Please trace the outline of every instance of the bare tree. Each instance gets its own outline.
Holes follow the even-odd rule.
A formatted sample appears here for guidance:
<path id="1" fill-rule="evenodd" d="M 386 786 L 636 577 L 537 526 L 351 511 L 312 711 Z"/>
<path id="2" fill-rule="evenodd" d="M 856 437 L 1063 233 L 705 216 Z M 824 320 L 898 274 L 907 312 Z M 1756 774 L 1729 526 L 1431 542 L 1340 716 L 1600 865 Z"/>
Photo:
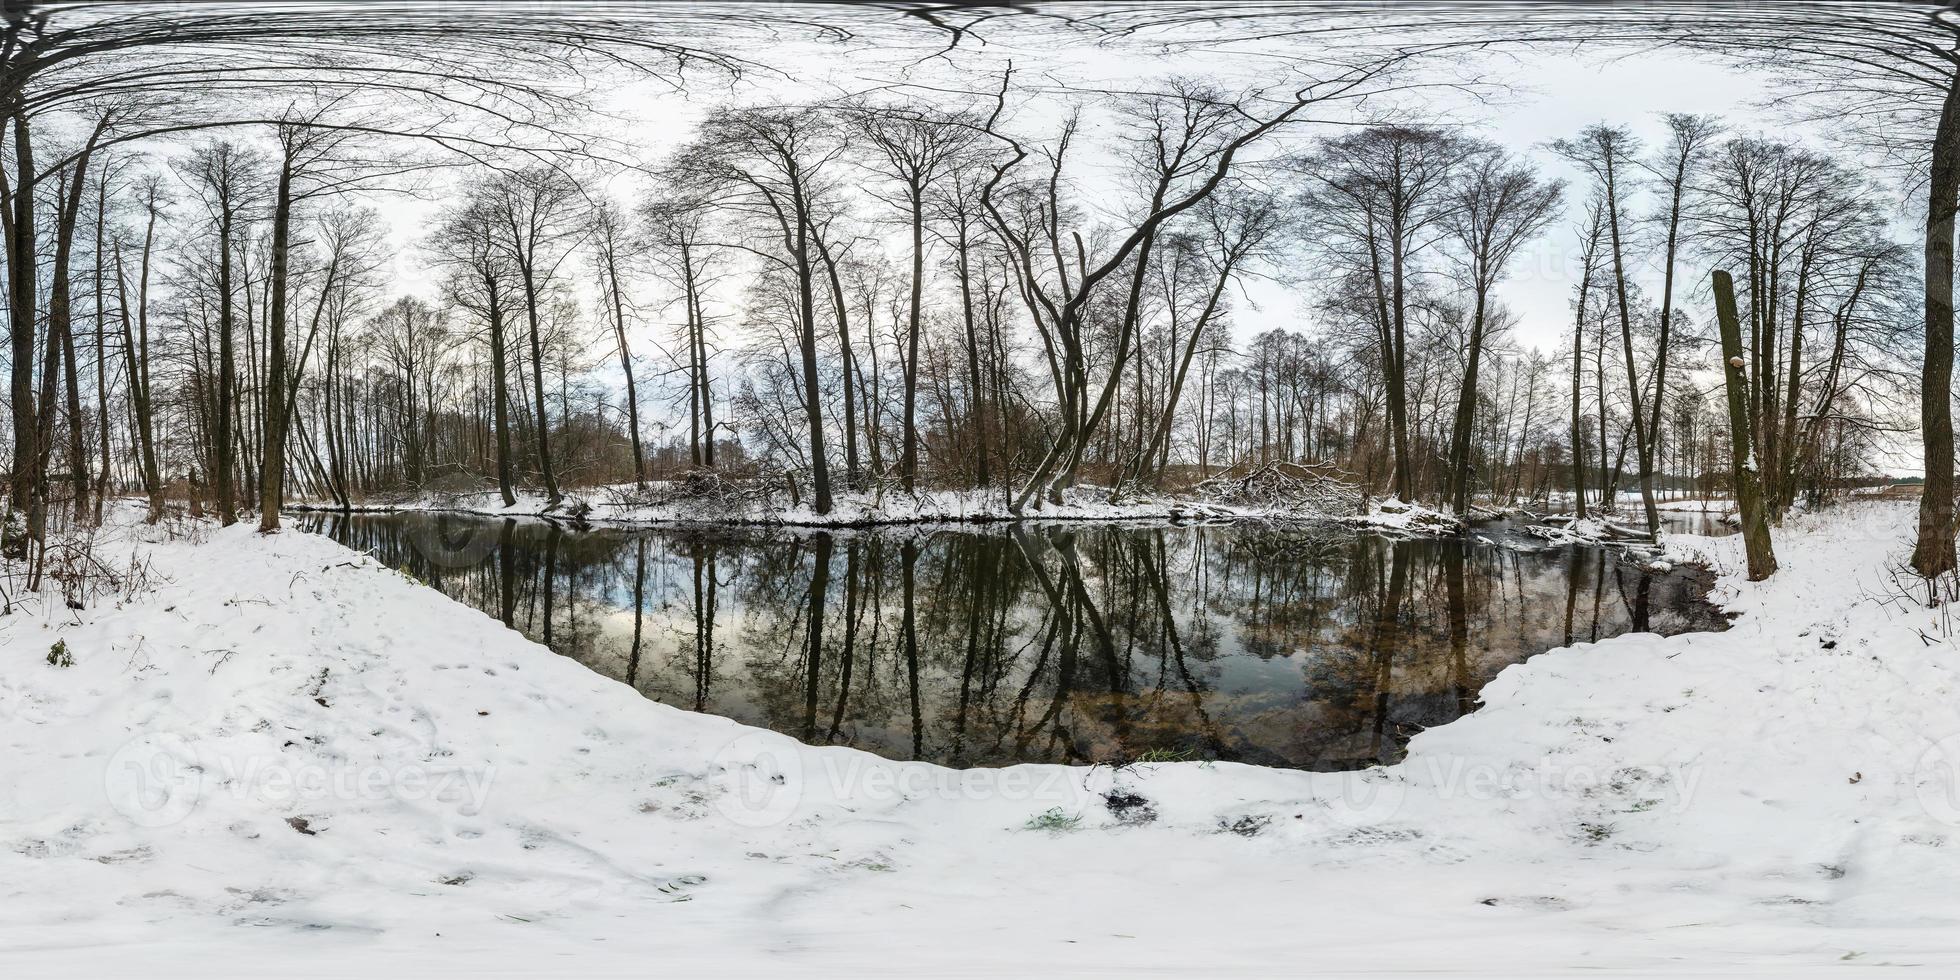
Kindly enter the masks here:
<path id="1" fill-rule="evenodd" d="M 511 252 L 500 244 L 504 233 L 496 199 L 489 196 L 489 187 L 479 183 L 461 205 L 445 214 L 429 245 L 439 264 L 449 272 L 444 281 L 444 297 L 481 321 L 490 355 L 489 391 L 495 446 L 495 476 L 505 508 L 516 506 L 512 473 L 512 444 L 507 319 L 521 287 Z"/>
<path id="2" fill-rule="evenodd" d="M 1589 202 L 1585 218 L 1580 229 L 1581 253 L 1581 271 L 1576 291 L 1571 378 L 1571 412 L 1570 445 L 1573 489 L 1576 515 L 1581 519 L 1587 517 L 1584 445 L 1584 431 L 1581 394 L 1585 326 L 1587 318 L 1589 293 L 1598 271 L 1599 251 L 1604 235 L 1603 202 L 1595 195 Z M 1602 501 L 1602 506 L 1610 506 L 1610 501 Z"/>
<path id="3" fill-rule="evenodd" d="M 910 284 L 903 355 L 903 399 L 900 480 L 907 493 L 915 489 L 918 465 L 917 399 L 919 383 L 919 350 L 926 265 L 925 234 L 927 203 L 943 179 L 953 172 L 978 139 L 977 120 L 944 116 L 913 105 L 882 105 L 860 104 L 850 110 L 853 129 L 873 147 L 866 166 L 897 188 L 898 205 L 902 208 L 909 226 L 911 247 Z"/>
<path id="4" fill-rule="evenodd" d="M 1634 356 L 1632 318 L 1628 300 L 1628 278 L 1624 257 L 1625 248 L 1620 219 L 1624 207 L 1620 177 L 1622 170 L 1637 156 L 1638 145 L 1626 128 L 1599 124 L 1585 128 L 1577 138 L 1557 141 L 1553 148 L 1592 174 L 1601 195 L 1612 267 L 1612 280 L 1628 381 L 1642 501 L 1649 533 L 1658 534 L 1659 520 L 1653 489 L 1653 456 L 1645 424 L 1641 385 Z"/>
<path id="5" fill-rule="evenodd" d="M 499 174 L 489 189 L 487 201 L 501 232 L 499 244 L 516 270 L 525 315 L 530 353 L 535 435 L 542 481 L 549 509 L 558 506 L 564 498 L 554 470 L 550 441 L 550 422 L 545 393 L 545 362 L 541 317 L 562 263 L 572 254 L 576 238 L 584 233 L 575 219 L 581 192 L 562 170 L 539 166 Z"/>
<path id="6" fill-rule="evenodd" d="M 829 514 L 832 504 L 817 350 L 816 275 L 821 260 L 816 240 L 820 232 L 819 201 L 828 192 L 832 167 L 846 148 L 834 122 L 824 115 L 794 109 L 727 110 L 705 122 L 701 136 L 675 166 L 682 179 L 705 180 L 722 191 L 721 205 L 746 221 L 765 245 L 745 248 L 790 277 L 803 409 L 807 430 L 813 507 L 817 514 Z"/>
<path id="7" fill-rule="evenodd" d="M 1559 181 L 1545 182 L 1529 164 L 1521 163 L 1494 146 L 1485 146 L 1473 155 L 1466 167 L 1457 201 L 1446 220 L 1447 230 L 1457 246 L 1461 280 L 1472 294 L 1473 313 L 1465 355 L 1465 366 L 1454 420 L 1450 464 L 1450 503 L 1460 516 L 1469 513 L 1472 430 L 1476 411 L 1480 362 L 1486 345 L 1486 328 L 1490 321 L 1490 294 L 1520 249 L 1555 217 L 1563 189 Z"/>
<path id="8" fill-rule="evenodd" d="M 1304 79 L 1281 95 L 1249 92 L 1232 99 L 1199 85 L 1174 84 L 1169 91 L 1132 101 L 1143 124 L 1128 145 L 1144 197 L 1131 225 L 1098 260 L 1089 260 L 1080 234 L 1072 236 L 1075 255 L 1067 255 L 1061 238 L 1063 173 L 1075 124 L 1069 123 L 1052 148 L 1042 150 L 1048 173 L 1036 182 L 1007 184 L 1009 176 L 1032 155 L 1027 145 L 1001 126 L 1012 87 L 1012 71 L 1004 71 L 993 109 L 983 127 L 1008 149 L 981 193 L 995 235 L 1008 251 L 1028 313 L 1042 334 L 1063 410 L 1062 430 L 1010 508 L 1017 514 L 1043 489 L 1055 500 L 1074 475 L 1084 447 L 1102 421 L 1128 359 L 1150 247 L 1166 224 L 1204 200 L 1226 180 L 1238 155 L 1267 135 L 1290 124 L 1310 106 L 1354 98 L 1382 87 L 1403 57 L 1395 54 L 1330 68 L 1323 77 Z M 1099 396 L 1090 387 L 1084 344 L 1086 319 L 1105 282 L 1125 268 L 1131 271 L 1129 297 L 1119 326 L 1117 349 Z M 1012 195 L 1019 203 L 1017 218 L 1004 213 L 1002 197 Z"/>
<path id="9" fill-rule="evenodd" d="M 1407 338 L 1414 264 L 1435 239 L 1434 233 L 1460 203 L 1451 192 L 1461 164 L 1473 147 L 1465 138 L 1433 127 L 1381 126 L 1325 141 L 1300 170 L 1314 182 L 1305 195 L 1319 242 L 1331 257 L 1363 275 L 1370 291 L 1387 389 L 1387 410 L 1395 462 L 1393 489 L 1398 498 L 1413 500 L 1416 495 L 1409 431 Z"/>
<path id="10" fill-rule="evenodd" d="M 715 466 L 715 417 L 704 294 L 712 280 L 719 250 L 708 238 L 708 204 L 697 197 L 677 196 L 647 200 L 641 207 L 641 218 L 659 275 L 680 293 L 684 319 L 681 341 L 687 387 L 690 463 L 697 468 Z"/>
<path id="11" fill-rule="evenodd" d="M 1650 448 L 1659 444 L 1665 401 L 1674 317 L 1674 290 L 1683 223 L 1684 205 L 1720 126 L 1719 120 L 1712 116 L 1670 112 L 1664 117 L 1670 137 L 1658 159 L 1644 165 L 1661 187 L 1667 202 L 1664 214 L 1663 279 L 1658 337 L 1655 349 L 1654 389 L 1647 440 Z"/>
<path id="12" fill-rule="evenodd" d="M 629 434 L 631 438 L 635 484 L 643 490 L 646 485 L 645 455 L 641 442 L 638 394 L 630 347 L 627 339 L 626 312 L 627 302 L 620 275 L 621 268 L 626 259 L 622 251 L 625 236 L 624 219 L 615 206 L 605 203 L 594 211 L 590 236 L 594 246 L 594 256 L 601 280 L 601 294 L 612 324 L 624 381 Z"/>
<path id="13" fill-rule="evenodd" d="M 235 258 L 240 246 L 240 225 L 243 211 L 261 189 L 263 159 L 233 143 L 217 142 L 200 147 L 182 166 L 186 181 L 204 206 L 214 237 L 212 245 L 217 274 L 216 289 L 219 372 L 216 381 L 212 468 L 218 514 L 224 525 L 235 523 L 237 482 L 234 473 L 237 454 L 236 437 L 237 357 L 235 351 L 235 305 L 238 293 L 234 279 Z"/>

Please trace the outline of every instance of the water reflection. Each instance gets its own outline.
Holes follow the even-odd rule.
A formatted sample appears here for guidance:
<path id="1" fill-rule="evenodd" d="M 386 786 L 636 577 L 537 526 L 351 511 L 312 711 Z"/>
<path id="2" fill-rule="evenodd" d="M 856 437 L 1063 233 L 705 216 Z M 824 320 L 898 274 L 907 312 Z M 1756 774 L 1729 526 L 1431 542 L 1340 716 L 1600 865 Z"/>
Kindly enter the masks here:
<path id="1" fill-rule="evenodd" d="M 1649 572 L 1588 546 L 1536 549 L 1503 527 L 1485 528 L 1481 540 L 1390 540 L 1375 535 L 1246 527 L 1019 526 L 1009 530 L 838 532 L 677 529 L 577 532 L 547 523 L 429 515 L 316 516 L 312 527 L 406 572 L 662 703 L 724 715 L 816 743 L 849 744 L 887 756 L 960 766 L 1128 760 L 1149 754 L 1319 769 L 1347 768 L 1398 758 L 1409 735 L 1473 709 L 1477 691 L 1505 666 L 1552 647 L 1646 628 L 1663 633 L 1722 628 L 1725 622 L 1698 598 L 1707 584 L 1693 571 Z"/>

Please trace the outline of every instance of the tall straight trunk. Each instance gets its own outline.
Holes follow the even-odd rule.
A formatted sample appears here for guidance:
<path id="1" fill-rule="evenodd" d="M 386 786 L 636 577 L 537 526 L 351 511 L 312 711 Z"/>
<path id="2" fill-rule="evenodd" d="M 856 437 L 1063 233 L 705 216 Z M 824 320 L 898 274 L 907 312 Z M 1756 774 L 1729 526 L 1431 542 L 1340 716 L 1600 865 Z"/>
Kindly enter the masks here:
<path id="1" fill-rule="evenodd" d="M 1571 419 L 1571 451 L 1572 481 L 1577 518 L 1587 518 L 1585 472 L 1585 456 L 1583 444 L 1582 393 L 1584 321 L 1591 271 L 1588 264 L 1580 282 L 1574 335 L 1574 346 L 1572 368 Z"/>
<path id="2" fill-rule="evenodd" d="M 89 501 L 89 473 L 78 372 L 71 319 L 59 332 L 68 415 L 68 448 L 75 520 L 79 523 L 86 521 L 91 513 Z"/>
<path id="3" fill-rule="evenodd" d="M 1395 356 L 1394 321 L 1390 309 L 1390 290 L 1384 281 L 1381 255 L 1370 219 L 1368 246 L 1370 282 L 1374 296 L 1374 316 L 1380 352 L 1379 358 L 1383 383 L 1383 402 L 1385 437 L 1391 460 L 1391 490 L 1399 494 L 1399 487 L 1395 486 L 1395 461 L 1400 458 L 1395 437 L 1397 416 L 1405 408 L 1397 396 L 1403 389 L 1404 382 Z M 1233 419 L 1236 428 L 1236 408 Z M 1371 486 L 1375 476 L 1371 471 Z"/>
<path id="4" fill-rule="evenodd" d="M 904 370 L 903 448 L 901 462 L 901 480 L 903 488 L 909 493 L 915 490 L 918 464 L 916 410 L 919 370 L 919 344 L 921 329 L 924 259 L 922 187 L 915 179 L 910 188 L 912 247 L 911 277 Z"/>
<path id="5" fill-rule="evenodd" d="M 620 361 L 625 380 L 625 389 L 636 486 L 642 489 L 646 486 L 645 460 L 640 431 L 637 394 L 623 312 L 623 302 L 615 252 L 609 246 L 603 254 L 611 297 L 611 307 Z"/>
<path id="6" fill-rule="evenodd" d="M 1795 502 L 1799 456 L 1797 443 L 1798 401 L 1801 395 L 1801 374 L 1804 343 L 1803 332 L 1802 305 L 1798 304 L 1792 327 L 1790 358 L 1787 377 L 1787 394 L 1783 405 L 1782 434 L 1779 439 L 1782 457 L 1778 464 L 1774 511 L 1781 515 Z M 1776 424 L 1776 420 L 1770 420 L 1768 424 Z"/>
<path id="7" fill-rule="evenodd" d="M 848 306 L 835 259 L 826 242 L 819 234 L 815 239 L 819 254 L 826 271 L 836 323 L 843 375 L 843 424 L 845 439 L 845 489 L 856 489 L 862 484 L 857 436 L 855 385 L 856 361 L 850 335 Z"/>
<path id="8" fill-rule="evenodd" d="M 121 252 L 117 249 L 117 281 L 127 376 L 144 488 L 149 499 L 148 523 L 156 523 L 163 514 L 163 488 L 155 450 L 153 417 L 147 373 L 147 322 L 140 316 L 132 319 L 121 261 Z M 150 219 L 151 231 L 146 232 L 143 275 L 147 282 L 147 265 L 155 215 L 153 210 Z"/>
<path id="9" fill-rule="evenodd" d="M 50 326 L 42 331 L 38 403 L 40 407 L 35 443 L 37 455 L 32 468 L 36 482 L 30 498 L 29 527 L 34 537 L 39 540 L 43 535 L 51 492 L 49 481 L 54 445 L 54 430 L 57 417 L 56 400 L 60 390 L 58 382 L 61 376 L 61 343 L 59 332 Z M 37 584 L 40 565 L 35 565 L 36 578 L 30 579 L 30 584 Z M 61 202 L 57 200 L 57 228 L 59 224 Z"/>
<path id="10" fill-rule="evenodd" d="M 72 266 L 74 236 L 78 223 L 91 154 L 110 117 L 104 114 L 74 162 L 69 185 L 57 209 L 56 247 L 51 286 L 48 321 L 51 346 L 58 343 L 67 403 L 69 464 L 75 518 L 79 523 L 89 516 L 89 486 L 78 375 L 73 339 Z"/>
<path id="11" fill-rule="evenodd" d="M 232 239 L 232 216 L 230 200 L 220 201 L 221 212 L 219 224 L 219 351 L 220 357 L 214 437 L 214 477 L 220 521 L 227 526 L 236 522 L 233 473 L 236 372 L 233 332 Z"/>
<path id="12" fill-rule="evenodd" d="M 693 386 L 696 393 L 701 444 L 699 456 L 695 462 L 711 468 L 715 465 L 715 451 L 712 395 L 705 336 L 705 324 L 693 275 L 691 256 L 684 252 L 684 273 L 687 279 L 686 301 L 690 311 L 694 366 Z"/>
<path id="13" fill-rule="evenodd" d="M 1687 157 L 1684 153 L 1679 163 L 1672 183 L 1664 255 L 1664 266 L 1658 337 L 1655 354 L 1653 403 L 1650 410 L 1647 441 L 1650 448 L 1656 446 L 1660 439 L 1670 346 L 1674 288 L 1683 192 L 1686 185 Z"/>
<path id="14" fill-rule="evenodd" d="M 146 418 L 142 425 L 144 441 L 144 463 L 150 503 L 150 520 L 153 524 L 162 514 L 164 495 L 163 476 L 156 447 L 151 359 L 148 346 L 149 338 L 148 323 L 150 286 L 156 240 L 155 229 L 161 210 L 154 194 L 146 198 L 146 218 L 143 248 L 139 260 L 137 307 L 135 321 L 137 346 L 134 351 L 140 362 L 131 368 L 133 377 L 139 378 L 144 399 Z M 202 507 L 196 495 L 196 481 L 194 477 L 191 482 L 191 508 L 194 513 Z"/>
<path id="15" fill-rule="evenodd" d="M 260 432 L 257 420 L 263 409 L 263 391 L 257 382 L 262 367 L 259 326 L 262 315 L 255 306 L 249 230 L 239 243 L 238 270 L 239 295 L 241 300 L 239 323 L 244 346 L 240 363 L 242 372 L 233 400 L 234 409 L 233 434 L 240 506 L 256 500 L 258 454 L 256 445 Z"/>
<path id="16" fill-rule="evenodd" d="M 1652 457 L 1646 427 L 1641 423 L 1645 416 L 1634 352 L 1619 220 L 1614 154 L 1610 150 L 1605 155 L 1604 170 L 1607 198 L 1606 202 L 1609 224 L 1616 296 L 1627 376 L 1642 500 L 1650 536 L 1658 535 L 1659 519 L 1653 490 Z"/>
<path id="17" fill-rule="evenodd" d="M 973 441 L 976 486 L 983 489 L 990 485 L 989 452 L 986 427 L 985 390 L 981 375 L 977 328 L 972 292 L 968 230 L 962 221 L 957 242 L 957 275 L 961 296 L 963 321 L 967 343 L 967 360 L 969 391 L 969 425 Z"/>
<path id="18" fill-rule="evenodd" d="M 506 364 L 507 344 L 505 329 L 502 289 L 495 272 L 485 272 L 483 276 L 486 290 L 491 366 L 492 412 L 496 446 L 496 467 L 501 497 L 506 508 L 516 505 L 512 476 L 509 395 Z"/>
<path id="19" fill-rule="evenodd" d="M 1759 581 L 1772 575 L 1777 567 L 1771 541 L 1765 504 L 1762 498 L 1760 476 L 1753 435 L 1754 421 L 1751 403 L 1747 393 L 1746 363 L 1742 356 L 1742 338 L 1732 279 L 1726 271 L 1716 270 L 1712 278 L 1722 342 L 1723 368 L 1731 433 L 1731 453 L 1732 471 L 1744 538 L 1749 581 Z"/>
<path id="20" fill-rule="evenodd" d="M 1953 343 L 1953 274 L 1956 203 L 1960 203 L 1960 73 L 1955 73 L 1950 82 L 1933 142 L 1924 246 L 1925 292 L 1924 358 L 1922 367 L 1921 422 L 1925 478 L 1912 566 L 1920 575 L 1929 578 L 1955 570 L 1954 438 L 1951 414 Z"/>
<path id="21" fill-rule="evenodd" d="M 1795 501 L 1800 451 L 1797 441 L 1797 424 L 1803 371 L 1805 312 L 1811 302 L 1811 286 L 1817 247 L 1814 228 L 1799 254 L 1796 289 L 1792 309 L 1790 332 L 1790 358 L 1784 376 L 1785 394 L 1780 401 L 1781 419 L 1772 416 L 1762 423 L 1779 429 L 1776 457 L 1766 462 L 1773 464 L 1768 488 L 1771 514 L 1779 519 Z"/>
<path id="22" fill-rule="evenodd" d="M 531 376 L 536 416 L 534 420 L 541 475 L 547 494 L 547 507 L 554 507 L 563 500 L 552 466 L 549 440 L 540 325 L 539 298 L 533 266 L 534 253 L 527 253 L 521 263 L 532 365 Z"/>
<path id="23" fill-rule="evenodd" d="M 106 162 L 97 183 L 94 253 L 95 274 L 93 283 L 95 318 L 94 342 L 96 359 L 97 429 L 99 438 L 100 464 L 96 482 L 94 519 L 98 524 L 102 521 L 105 498 L 109 490 L 112 468 L 107 388 L 107 359 L 105 337 L 105 297 L 104 278 L 106 274 L 104 243 L 106 232 L 106 191 L 109 174 Z"/>
<path id="24" fill-rule="evenodd" d="M 261 447 L 262 458 L 259 468 L 260 533 L 279 531 L 285 469 L 287 376 L 286 325 L 292 192 L 293 162 L 290 148 L 282 161 L 277 182 L 271 238 L 270 275 L 268 290 L 266 351 L 267 364 L 261 384 L 263 395 Z"/>
<path id="25" fill-rule="evenodd" d="M 1464 377 L 1460 389 L 1452 433 L 1452 446 L 1449 460 L 1450 476 L 1450 503 L 1458 517 L 1468 517 L 1469 507 L 1471 438 L 1477 395 L 1477 385 L 1486 323 L 1487 291 L 1480 287 L 1476 292 Z"/>
<path id="26" fill-rule="evenodd" d="M 330 325 L 325 358 L 325 367 L 322 388 L 322 411 L 324 418 L 321 429 L 327 452 L 326 473 L 329 489 L 337 505 L 343 512 L 352 508 L 345 473 L 342 429 L 337 392 L 340 387 L 339 374 L 339 337 L 338 324 Z"/>
<path id="27" fill-rule="evenodd" d="M 813 508 L 818 515 L 829 514 L 832 504 L 828 465 L 825 450 L 816 347 L 816 322 L 814 291 L 814 266 L 810 259 L 813 231 L 804 210 L 799 191 L 797 214 L 801 215 L 794 233 L 801 357 L 812 482 Z"/>
<path id="28" fill-rule="evenodd" d="M 1401 229 L 1396 227 L 1391 250 L 1392 328 L 1390 353 L 1395 365 L 1395 380 L 1388 390 L 1388 404 L 1395 458 L 1394 485 L 1398 499 L 1411 502 L 1415 496 L 1410 453 L 1406 382 L 1405 340 L 1406 336 L 1405 251 Z"/>
<path id="29" fill-rule="evenodd" d="M 1617 509 L 1618 467 L 1610 455 L 1611 444 L 1604 377 L 1604 355 L 1606 340 L 1606 320 L 1601 317 L 1595 339 L 1593 360 L 1595 397 L 1598 410 L 1596 417 L 1598 433 L 1598 460 L 1600 508 L 1610 513 Z M 1624 459 L 1624 438 L 1619 458 Z"/>
<path id="30" fill-rule="evenodd" d="M 35 347 L 37 271 L 36 258 L 38 251 L 34 205 L 35 167 L 29 121 L 25 111 L 17 107 L 12 115 L 15 161 L 7 242 L 10 343 L 10 401 L 14 438 L 10 503 L 15 511 L 31 511 L 33 491 L 38 482 L 34 464 L 40 456 L 37 443 L 39 428 L 33 366 Z"/>

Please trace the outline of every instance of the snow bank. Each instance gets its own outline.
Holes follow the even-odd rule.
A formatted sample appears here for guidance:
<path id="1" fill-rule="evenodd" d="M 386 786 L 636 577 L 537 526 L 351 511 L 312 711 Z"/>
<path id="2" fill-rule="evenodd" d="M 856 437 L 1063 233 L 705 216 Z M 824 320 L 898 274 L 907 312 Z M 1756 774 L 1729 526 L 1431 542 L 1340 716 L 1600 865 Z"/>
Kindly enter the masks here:
<path id="1" fill-rule="evenodd" d="M 817 514 L 807 499 L 795 504 L 772 495 L 751 500 L 661 500 L 660 484 L 649 493 L 628 484 L 568 492 L 555 508 L 544 495 L 528 490 L 515 493 L 516 503 L 506 508 L 497 491 L 428 495 L 397 501 L 372 501 L 350 506 L 357 513 L 436 512 L 502 516 L 538 517 L 622 525 L 691 524 L 847 527 L 934 523 L 980 523 L 1018 521 L 1157 521 L 1190 522 L 1250 520 L 1327 522 L 1405 534 L 1455 533 L 1460 524 L 1436 510 L 1395 500 L 1373 501 L 1363 514 L 1332 514 L 1287 507 L 1245 506 L 1174 496 L 1130 495 L 1112 504 L 1108 488 L 1080 486 L 1066 490 L 1061 504 L 1045 503 L 1015 516 L 999 492 L 926 490 L 911 493 L 840 492 L 828 514 Z M 332 503 L 312 501 L 288 505 L 293 511 L 336 512 Z"/>
<path id="2" fill-rule="evenodd" d="M 1336 973 L 1389 970 L 1553 974 L 1595 969 L 1794 972 L 1895 963 L 1960 967 L 1960 724 L 1949 618 L 1900 596 L 1892 568 L 1913 526 L 1911 505 L 1866 504 L 1795 518 L 1777 540 L 1782 569 L 1770 583 L 1740 582 L 1740 540 L 1670 536 L 1668 560 L 1706 560 L 1722 571 L 1721 596 L 1742 618 L 1725 634 L 1633 635 L 1548 653 L 1502 672 L 1473 716 L 1416 736 L 1405 764 L 1358 773 L 1313 774 L 1204 763 L 954 771 L 821 747 L 652 703 L 391 571 L 313 535 L 228 529 L 195 543 L 122 522 L 105 551 L 146 561 L 152 582 L 123 603 L 22 608 L 0 624 L 0 972 L 148 976 L 812 974 Z M 46 662 L 57 640 L 73 666 Z"/>

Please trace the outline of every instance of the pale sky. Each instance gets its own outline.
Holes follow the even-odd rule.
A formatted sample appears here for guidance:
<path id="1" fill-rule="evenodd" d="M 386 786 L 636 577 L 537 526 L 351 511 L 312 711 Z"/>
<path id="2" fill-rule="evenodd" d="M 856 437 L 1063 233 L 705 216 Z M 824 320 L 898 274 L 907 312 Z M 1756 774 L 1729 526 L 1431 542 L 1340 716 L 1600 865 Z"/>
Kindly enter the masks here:
<path id="1" fill-rule="evenodd" d="M 1517 261 L 1497 297 L 1518 315 L 1515 343 L 1550 350 L 1560 343 L 1569 327 L 1571 289 L 1577 278 L 1575 219 L 1587 192 L 1586 179 L 1543 145 L 1600 120 L 1631 127 L 1651 146 L 1663 140 L 1662 112 L 1718 113 L 1739 129 L 1761 129 L 1769 119 L 1753 105 L 1769 93 L 1761 80 L 1730 69 L 1712 57 L 1671 52 L 1633 55 L 1601 49 L 1493 55 L 1487 69 L 1507 87 L 1485 102 L 1447 94 L 1425 105 L 1419 117 L 1459 124 L 1532 158 L 1547 174 L 1568 180 L 1565 212 Z M 855 90 L 910 80 L 937 85 L 949 85 L 949 66 L 938 62 L 904 71 L 874 51 L 852 58 L 833 46 L 808 46 L 755 56 L 783 68 L 787 77 L 756 77 L 732 84 L 706 79 L 683 95 L 651 82 L 612 89 L 606 109 L 628 121 L 613 134 L 641 146 L 649 163 L 687 139 L 695 122 L 718 101 L 817 101 Z M 1025 52 L 996 44 L 958 64 L 969 73 L 1012 57 L 1027 80 L 1044 71 L 1109 87 L 1136 86 L 1177 73 L 1215 76 L 1230 84 L 1256 84 L 1271 62 L 1211 54 L 1188 54 L 1169 59 L 1099 50 Z M 1311 328 L 1310 287 L 1249 282 L 1235 315 L 1234 336 L 1241 339 L 1272 327 Z M 387 209 L 399 245 L 395 266 L 399 291 L 430 294 L 433 290 L 410 245 L 438 204 L 390 199 Z M 1628 253 L 1638 275 L 1658 292 L 1658 272 L 1650 249 Z M 611 192 L 628 200 L 645 179 L 629 173 L 615 178 Z M 1706 278 L 1704 264 L 1690 259 L 1681 267 L 1684 291 Z M 670 324 L 646 323 L 640 331 L 646 339 L 670 334 Z M 1023 110 L 1023 120 L 1039 131 L 1044 109 L 1037 105 Z M 1677 299 L 1699 320 L 1701 299 L 1691 293 Z M 1297 132 L 1294 140 L 1341 131 L 1331 126 Z M 661 298 L 649 292 L 642 307 L 652 314 Z M 1636 197 L 1631 207 L 1643 215 L 1651 204 Z M 963 84 L 978 86 L 979 74 L 966 74 Z"/>
<path id="2" fill-rule="evenodd" d="M 1711 58 L 1668 52 L 1618 59 L 1599 49 L 1581 54 L 1530 52 L 1528 57 L 1492 59 L 1492 69 L 1509 88 L 1486 105 L 1459 98 L 1435 106 L 1437 118 L 1454 120 L 1536 160 L 1546 173 L 1569 181 L 1567 213 L 1518 259 L 1499 296 L 1519 317 L 1516 339 L 1526 346 L 1556 347 L 1568 327 L 1570 291 L 1578 275 L 1574 225 L 1586 191 L 1585 177 L 1543 146 L 1549 141 L 1573 135 L 1588 124 L 1605 121 L 1631 126 L 1646 142 L 1657 145 L 1665 136 L 1659 115 L 1671 111 L 1720 114 L 1741 128 L 1761 128 L 1766 118 L 1754 105 L 1768 93 L 1761 81 L 1730 69 Z M 1171 61 L 1086 51 L 1060 70 L 1112 86 L 1145 82 L 1176 72 L 1213 74 L 1229 80 L 1246 80 L 1245 66 L 1225 57 L 1190 56 Z M 823 71 L 798 70 L 796 81 L 771 80 L 737 87 L 743 98 L 817 98 L 853 87 L 891 81 L 892 73 L 857 69 L 831 53 L 814 61 Z M 684 104 L 666 92 L 642 91 L 620 111 L 644 119 L 642 139 L 652 147 L 670 146 L 684 139 L 690 126 L 715 98 L 700 92 Z M 1234 333 L 1243 338 L 1272 327 L 1306 327 L 1312 300 L 1299 289 L 1270 282 L 1248 283 L 1245 293 L 1257 308 L 1241 303 Z M 1635 199 L 1635 206 L 1644 212 L 1647 201 Z M 1704 270 L 1688 268 L 1698 280 Z M 1021 59 L 1022 71 L 1034 67 Z"/>
<path id="3" fill-rule="evenodd" d="M 1510 276 L 1499 288 L 1496 296 L 1518 316 L 1518 326 L 1512 338 L 1521 346 L 1552 350 L 1570 330 L 1572 290 L 1579 276 L 1576 226 L 1590 186 L 1585 175 L 1544 146 L 1599 121 L 1628 126 L 1649 146 L 1658 146 L 1666 137 L 1661 115 L 1672 111 L 1719 114 L 1740 129 L 1761 128 L 1767 118 L 1752 105 L 1768 94 L 1760 82 L 1710 59 L 1667 53 L 1620 60 L 1589 54 L 1534 55 L 1503 72 L 1513 90 L 1493 105 L 1454 107 L 1451 114 L 1470 129 L 1533 159 L 1547 175 L 1567 180 L 1564 214 L 1514 262 Z M 1241 335 L 1307 322 L 1310 299 L 1289 288 L 1264 283 L 1250 293 L 1261 309 L 1239 311 Z M 1639 249 L 1627 255 L 1658 297 L 1659 257 Z M 1707 270 L 1690 260 L 1676 274 L 1699 280 Z M 1637 214 L 1646 214 L 1650 204 L 1644 196 L 1632 200 Z"/>

